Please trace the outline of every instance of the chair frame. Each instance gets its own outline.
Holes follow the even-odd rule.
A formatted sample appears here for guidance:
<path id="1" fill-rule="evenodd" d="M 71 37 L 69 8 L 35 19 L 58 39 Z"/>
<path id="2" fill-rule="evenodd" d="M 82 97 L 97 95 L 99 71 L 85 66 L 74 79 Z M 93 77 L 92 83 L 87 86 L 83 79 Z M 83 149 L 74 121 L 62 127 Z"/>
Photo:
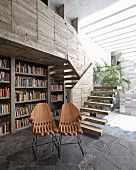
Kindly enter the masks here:
<path id="1" fill-rule="evenodd" d="M 63 104 L 62 108 L 62 113 L 63 112 L 63 111 L 66 112 L 63 109 L 66 105 L 66 107 L 71 107 L 71 109 L 75 109 L 71 111 L 74 112 L 73 111 L 75 112 L 75 116 L 74 114 L 72 119 L 71 115 L 65 117 L 67 118 L 65 119 L 69 118 L 69 120 L 65 120 L 64 118 L 64 114 L 66 113 L 63 113 L 61 114 L 63 114 L 61 118 L 60 119 L 58 131 L 59 135 L 60 133 L 59 142 L 59 151 L 61 154 L 61 145 L 72 144 L 78 144 L 82 153 L 83 157 L 84 156 L 84 152 L 80 136 L 81 132 L 81 128 L 79 124 L 79 126 L 75 131 L 71 132 L 67 131 L 69 132 L 65 131 L 67 132 L 63 131 L 65 132 L 62 131 L 61 133 L 62 126 L 64 127 L 69 125 L 70 127 L 71 123 L 72 123 L 73 126 L 77 123 L 76 122 L 80 124 L 80 121 L 78 121 L 82 119 L 82 118 L 80 113 L 78 109 L 71 103 L 67 103 Z M 77 143 L 62 143 L 62 136 L 77 136 Z M 73 125 L 72 121 L 73 123 L 73 119 L 74 120 L 75 120 Z M 72 110 L 68 110 L 70 111 Z M 60 154 L 59 155 L 60 157 Z"/>
<path id="2" fill-rule="evenodd" d="M 60 157 L 59 146 L 58 140 L 57 139 L 55 135 L 53 134 L 51 134 L 52 138 L 51 136 L 52 140 L 50 142 L 42 143 L 43 144 L 38 144 L 38 135 L 33 136 L 32 145 L 32 149 L 35 159 L 38 160 L 38 158 L 37 154 L 38 156 L 37 151 L 38 147 L 48 144 L 53 143 L 53 147 L 52 152 L 54 152 L 54 146 L 55 146 L 58 152 L 58 159 Z M 56 143 L 57 141 L 57 145 Z"/>
<path id="3" fill-rule="evenodd" d="M 53 150 L 51 151 L 54 151 L 54 145 L 58 152 L 58 157 L 60 157 L 59 154 L 60 154 L 59 149 L 59 144 L 55 134 L 58 130 L 57 129 L 53 118 L 48 104 L 46 103 L 38 103 L 33 110 L 29 119 L 32 122 L 33 126 L 33 133 L 32 148 L 35 159 L 38 160 L 37 151 L 40 146 L 48 144 L 53 143 Z M 38 144 L 38 137 L 43 137 L 48 135 L 51 135 L 51 141 L 46 143 Z"/>
<path id="4" fill-rule="evenodd" d="M 68 145 L 74 144 L 78 144 L 82 153 L 83 157 L 85 155 L 84 152 L 81 140 L 80 135 L 80 134 L 75 135 L 77 136 L 77 143 L 71 143 L 73 142 L 67 143 L 62 143 L 62 136 L 65 136 L 61 134 L 59 138 L 59 153 L 60 151 L 59 156 L 60 159 L 61 148 L 61 145 L 65 145 L 70 144 Z"/>

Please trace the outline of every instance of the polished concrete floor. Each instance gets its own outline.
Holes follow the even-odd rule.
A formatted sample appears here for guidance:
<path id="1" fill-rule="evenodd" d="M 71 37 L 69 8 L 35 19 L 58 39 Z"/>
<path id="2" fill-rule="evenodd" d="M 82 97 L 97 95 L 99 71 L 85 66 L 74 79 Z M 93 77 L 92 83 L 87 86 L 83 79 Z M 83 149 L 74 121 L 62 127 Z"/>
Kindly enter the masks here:
<path id="1" fill-rule="evenodd" d="M 38 153 L 39 155 L 39 161 L 35 161 L 32 150 L 31 146 L 32 138 L 31 128 L 26 129 L 13 134 L 5 136 L 0 138 L 0 170 L 136 170 L 136 140 L 130 140 L 110 135 L 105 133 L 102 137 L 98 139 L 94 138 L 90 135 L 81 135 L 82 142 L 84 148 L 85 156 L 82 156 L 81 152 L 78 145 L 68 145 L 62 146 L 61 159 L 59 160 L 57 156 L 57 152 L 52 152 L 52 145 L 43 145 Z M 63 141 L 71 142 L 76 141 L 76 137 L 72 138 L 63 137 Z M 42 137 L 39 142 L 50 140 L 50 137 Z M 109 129 L 114 129 L 114 127 L 109 127 Z"/>

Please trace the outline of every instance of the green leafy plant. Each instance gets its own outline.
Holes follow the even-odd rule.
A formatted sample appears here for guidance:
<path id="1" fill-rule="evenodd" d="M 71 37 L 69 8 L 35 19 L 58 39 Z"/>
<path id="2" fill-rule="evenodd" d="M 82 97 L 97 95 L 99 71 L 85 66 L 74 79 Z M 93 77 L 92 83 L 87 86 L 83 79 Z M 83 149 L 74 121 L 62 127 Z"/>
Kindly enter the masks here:
<path id="1" fill-rule="evenodd" d="M 125 92 L 125 91 L 126 85 L 129 90 L 131 85 L 131 84 L 130 80 L 125 77 L 124 70 L 121 65 L 114 66 L 110 66 L 106 63 L 108 62 L 103 61 L 104 65 L 102 66 L 100 63 L 96 62 L 95 64 L 93 78 L 94 84 L 100 85 L 113 86 L 121 86 L 123 92 Z"/>

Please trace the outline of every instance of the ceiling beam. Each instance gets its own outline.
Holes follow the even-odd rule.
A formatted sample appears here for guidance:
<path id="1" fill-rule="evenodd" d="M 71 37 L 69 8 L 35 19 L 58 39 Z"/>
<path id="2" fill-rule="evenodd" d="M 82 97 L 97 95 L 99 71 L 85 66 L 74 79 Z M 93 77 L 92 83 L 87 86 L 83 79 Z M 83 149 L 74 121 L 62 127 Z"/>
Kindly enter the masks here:
<path id="1" fill-rule="evenodd" d="M 96 41 L 94 42 L 99 42 L 113 38 L 114 38 L 124 35 L 136 32 L 136 30 L 131 30 L 133 31 L 130 31 L 117 35 L 105 38 L 99 40 L 93 39 Z"/>
<path id="2" fill-rule="evenodd" d="M 91 38 L 95 38 L 105 35 L 118 31 L 122 30 L 126 28 L 128 28 L 132 26 L 135 26 L 136 24 L 136 23 L 132 24 L 116 29 L 115 29 L 111 31 L 104 33 L 101 32 L 101 34 L 95 36 L 91 36 Z"/>
<path id="3" fill-rule="evenodd" d="M 116 43 L 112 43 L 109 45 L 103 46 L 105 45 L 100 46 L 103 48 L 109 48 L 113 46 L 119 46 L 121 44 L 128 44 L 132 42 L 136 41 L 136 38 L 128 41 L 126 41 Z"/>
<path id="4" fill-rule="evenodd" d="M 63 18 L 64 20 L 65 18 L 65 14 L 64 3 L 63 5 L 57 8 L 57 14 Z"/>
<path id="5" fill-rule="evenodd" d="M 105 48 L 105 50 L 109 50 L 112 51 L 110 50 L 115 51 L 121 50 L 128 49 L 135 47 L 136 47 L 134 44 L 130 44 L 128 45 L 117 47 L 109 48 Z"/>
<path id="6" fill-rule="evenodd" d="M 123 19 L 113 23 L 107 25 L 96 29 L 92 30 L 88 32 L 86 32 L 87 35 L 92 33 L 93 32 L 99 31 L 105 28 L 115 25 L 119 23 L 133 18 L 136 17 L 136 15 L 133 15 L 133 16 L 126 18 Z"/>
<path id="7" fill-rule="evenodd" d="M 79 25 L 78 27 L 79 22 L 77 17 L 76 19 L 75 19 L 71 21 L 71 24 L 75 29 L 78 34 Z"/>
<path id="8" fill-rule="evenodd" d="M 131 35 L 133 36 L 129 36 L 122 38 L 121 38 L 114 40 L 114 39 L 110 41 L 106 42 L 104 42 L 98 43 L 96 40 L 95 42 L 101 46 L 101 45 L 108 44 L 114 42 L 118 42 L 118 41 L 127 39 L 131 38 L 136 37 L 136 35 Z"/>
<path id="9" fill-rule="evenodd" d="M 112 14 L 105 17 L 102 17 L 102 18 L 95 21 L 86 25 L 81 27 L 81 29 L 85 29 L 85 28 L 95 24 L 101 21 L 103 21 L 109 18 L 121 13 L 130 9 L 136 7 L 136 4 L 135 4 L 131 6 L 130 6 L 127 8 L 121 10 Z"/>

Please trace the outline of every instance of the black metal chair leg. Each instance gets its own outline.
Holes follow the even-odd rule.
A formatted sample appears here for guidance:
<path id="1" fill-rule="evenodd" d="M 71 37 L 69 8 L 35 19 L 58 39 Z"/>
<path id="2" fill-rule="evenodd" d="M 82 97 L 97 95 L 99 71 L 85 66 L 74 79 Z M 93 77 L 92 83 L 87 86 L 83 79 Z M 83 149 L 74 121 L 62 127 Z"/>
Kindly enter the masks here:
<path id="1" fill-rule="evenodd" d="M 84 153 L 81 140 L 80 137 L 79 133 L 77 136 L 78 143 L 83 156 L 84 156 Z"/>
<path id="2" fill-rule="evenodd" d="M 58 141 L 56 136 L 52 134 L 52 142 L 53 142 L 55 148 L 56 146 L 56 148 L 58 152 L 58 157 L 60 160 L 60 154 L 59 145 L 59 141 Z M 55 143 L 56 142 L 57 142 L 57 144 Z M 54 140 L 53 139 L 55 139 L 55 141 Z M 54 150 L 54 148 L 52 149 Z"/>
<path id="3" fill-rule="evenodd" d="M 59 146 L 58 144 L 59 148 L 58 147 L 59 151 L 59 155 L 58 156 L 60 160 L 60 157 L 61 148 L 62 140 L 62 135 L 60 135 L 59 140 Z"/>
<path id="4" fill-rule="evenodd" d="M 35 159 L 37 160 L 37 156 L 35 152 L 34 143 L 36 147 L 36 153 L 37 151 L 37 136 L 34 136 L 33 139 L 32 144 L 32 148 Z"/>
<path id="5" fill-rule="evenodd" d="M 54 149 L 55 146 L 53 138 L 54 138 L 53 133 L 52 136 L 52 142 L 53 146 L 52 151 L 54 154 L 55 147 Z"/>

